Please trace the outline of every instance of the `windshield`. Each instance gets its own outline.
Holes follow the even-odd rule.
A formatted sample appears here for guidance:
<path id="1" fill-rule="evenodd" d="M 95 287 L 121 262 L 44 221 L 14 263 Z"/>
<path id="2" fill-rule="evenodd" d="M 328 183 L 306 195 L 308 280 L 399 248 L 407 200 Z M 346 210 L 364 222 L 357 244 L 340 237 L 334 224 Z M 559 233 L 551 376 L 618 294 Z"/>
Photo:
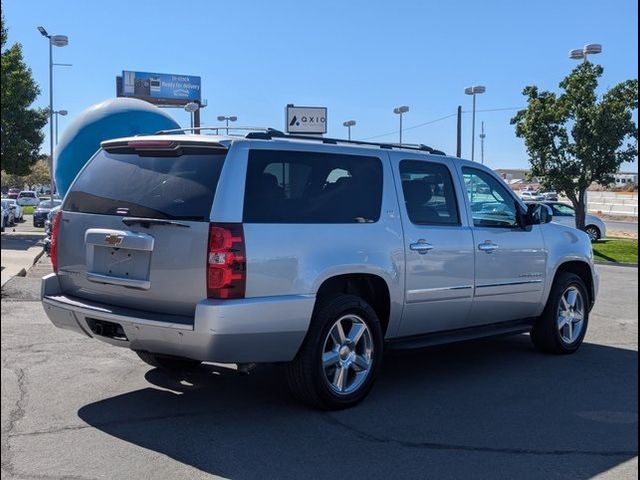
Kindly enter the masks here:
<path id="1" fill-rule="evenodd" d="M 143 156 L 127 153 L 112 153 L 100 150 L 74 182 L 65 200 L 63 210 L 68 211 L 98 214 L 133 216 L 151 218 L 209 221 L 214 195 L 226 153 L 203 149 L 202 153 L 177 156 Z"/>

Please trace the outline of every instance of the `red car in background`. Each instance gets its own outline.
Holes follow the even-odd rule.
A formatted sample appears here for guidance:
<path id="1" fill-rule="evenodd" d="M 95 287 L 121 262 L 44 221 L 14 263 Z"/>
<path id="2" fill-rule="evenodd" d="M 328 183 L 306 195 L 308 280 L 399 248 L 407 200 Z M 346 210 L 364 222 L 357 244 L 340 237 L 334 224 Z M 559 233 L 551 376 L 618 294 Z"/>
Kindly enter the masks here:
<path id="1" fill-rule="evenodd" d="M 7 198 L 12 199 L 17 199 L 18 196 L 21 190 L 17 188 L 11 188 L 8 190 L 7 197 Z"/>

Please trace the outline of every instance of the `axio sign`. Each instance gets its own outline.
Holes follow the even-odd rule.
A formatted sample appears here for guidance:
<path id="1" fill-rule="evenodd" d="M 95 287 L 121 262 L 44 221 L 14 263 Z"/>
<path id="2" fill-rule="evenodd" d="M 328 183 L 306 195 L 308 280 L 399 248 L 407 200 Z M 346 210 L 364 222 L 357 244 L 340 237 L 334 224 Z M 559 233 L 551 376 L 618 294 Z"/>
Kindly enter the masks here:
<path id="1" fill-rule="evenodd" d="M 286 129 L 287 133 L 320 134 L 325 134 L 327 131 L 327 107 L 304 107 L 291 105 L 287 105 L 286 110 Z"/>

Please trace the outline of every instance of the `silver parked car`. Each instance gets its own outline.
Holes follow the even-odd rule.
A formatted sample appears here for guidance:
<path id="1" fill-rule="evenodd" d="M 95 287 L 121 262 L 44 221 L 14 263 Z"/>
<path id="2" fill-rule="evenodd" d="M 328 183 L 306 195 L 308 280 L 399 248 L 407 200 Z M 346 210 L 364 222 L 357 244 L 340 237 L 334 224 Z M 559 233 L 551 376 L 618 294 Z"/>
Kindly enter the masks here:
<path id="1" fill-rule="evenodd" d="M 574 206 L 559 202 L 541 202 L 543 203 L 552 209 L 553 217 L 553 222 L 575 228 L 575 211 Z M 590 214 L 586 214 L 584 231 L 589 235 L 591 241 L 596 241 L 606 237 L 606 225 L 599 217 Z"/>
<path id="2" fill-rule="evenodd" d="M 424 146 L 414 147 L 289 136 L 269 129 L 249 132 L 246 136 L 170 135 L 145 136 L 106 141 L 75 180 L 53 220 L 51 254 L 54 273 L 43 278 L 42 301 L 47 315 L 56 326 L 136 351 L 144 362 L 164 368 L 191 368 L 205 361 L 239 364 L 243 368 L 255 363 L 283 363 L 293 395 L 312 406 L 328 409 L 351 407 L 367 395 L 379 370 L 384 349 L 415 348 L 494 335 L 530 333 L 535 347 L 558 355 L 576 352 L 583 341 L 599 284 L 587 234 L 552 222 L 550 208 L 540 205 L 526 206 L 496 174 L 478 163 L 452 158 Z"/>

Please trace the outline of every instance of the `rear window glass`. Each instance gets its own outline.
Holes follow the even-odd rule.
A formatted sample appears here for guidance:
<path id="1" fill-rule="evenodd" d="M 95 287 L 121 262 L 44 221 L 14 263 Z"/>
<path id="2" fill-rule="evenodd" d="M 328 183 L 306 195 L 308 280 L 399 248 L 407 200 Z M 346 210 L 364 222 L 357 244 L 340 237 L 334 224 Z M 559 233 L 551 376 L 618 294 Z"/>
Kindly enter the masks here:
<path id="1" fill-rule="evenodd" d="M 19 195 L 19 197 L 26 198 L 35 198 L 35 194 L 32 192 L 21 192 Z"/>
<path id="2" fill-rule="evenodd" d="M 38 207 L 41 208 L 51 208 L 59 205 L 63 202 L 54 200 L 53 202 L 51 201 L 43 201 L 38 204 Z"/>
<path id="3" fill-rule="evenodd" d="M 244 222 L 251 223 L 371 223 L 379 220 L 382 195 L 382 165 L 379 158 L 353 155 L 343 155 L 307 152 L 264 150 L 252 150 L 249 155 L 245 194 Z"/>
<path id="4" fill-rule="evenodd" d="M 224 160 L 226 154 L 208 153 L 167 157 L 141 156 L 134 154 L 111 153 L 100 150 L 76 179 L 65 199 L 63 210 L 84 213 L 134 216 L 138 217 L 203 221 L 208 221 L 216 188 Z"/>

